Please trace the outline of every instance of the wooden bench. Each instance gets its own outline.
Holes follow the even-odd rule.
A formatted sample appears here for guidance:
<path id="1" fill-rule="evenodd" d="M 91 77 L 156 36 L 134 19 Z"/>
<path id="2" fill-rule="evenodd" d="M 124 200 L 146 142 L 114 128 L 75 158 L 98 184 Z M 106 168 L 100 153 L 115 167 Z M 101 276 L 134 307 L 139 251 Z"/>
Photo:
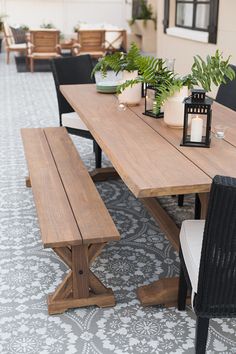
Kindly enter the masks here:
<path id="1" fill-rule="evenodd" d="M 45 248 L 52 248 L 56 253 L 68 266 L 70 270 L 63 281 L 57 288 L 54 293 L 48 296 L 48 308 L 49 314 L 61 313 L 70 308 L 81 307 L 91 305 L 96 305 L 102 307 L 115 306 L 115 299 L 112 290 L 105 287 L 102 283 L 89 268 L 108 241 L 120 240 L 120 236 L 93 182 L 65 128 L 26 128 L 21 130 L 25 153 L 29 171 L 29 177 L 26 182 L 27 187 L 32 187 L 41 233 L 42 241 Z"/>

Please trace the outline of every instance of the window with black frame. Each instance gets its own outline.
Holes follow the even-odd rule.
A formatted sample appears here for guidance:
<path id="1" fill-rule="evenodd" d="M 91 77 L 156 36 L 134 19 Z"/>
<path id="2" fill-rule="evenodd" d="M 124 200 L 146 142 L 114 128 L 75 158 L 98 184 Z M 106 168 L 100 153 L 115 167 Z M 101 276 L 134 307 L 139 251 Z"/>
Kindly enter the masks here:
<path id="1" fill-rule="evenodd" d="M 219 0 L 175 0 L 175 26 L 178 27 L 191 30 L 198 31 L 208 32 L 208 42 L 216 44 L 217 42 L 218 13 L 219 11 Z M 164 0 L 164 18 L 163 22 L 164 28 L 164 32 L 168 34 L 168 30 L 170 23 L 170 12 L 172 12 L 172 1 L 168 0 Z"/>
<path id="2" fill-rule="evenodd" d="M 182 27 L 195 30 L 208 31 L 209 26 L 210 22 L 210 0 L 176 0 L 176 27 Z"/>

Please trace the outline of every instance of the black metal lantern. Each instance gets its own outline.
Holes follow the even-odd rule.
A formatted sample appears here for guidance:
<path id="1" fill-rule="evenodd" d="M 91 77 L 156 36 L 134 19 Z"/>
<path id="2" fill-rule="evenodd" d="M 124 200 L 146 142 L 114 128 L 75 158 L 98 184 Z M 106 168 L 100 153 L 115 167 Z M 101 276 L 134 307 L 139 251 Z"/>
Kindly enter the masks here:
<path id="1" fill-rule="evenodd" d="M 211 106 L 214 100 L 208 97 L 207 98 L 205 91 L 200 89 L 196 90 L 197 89 L 191 91 L 191 96 L 184 100 L 185 105 L 184 116 L 183 139 L 180 146 L 204 147 L 209 148 L 211 140 L 211 127 L 212 111 Z"/>
<path id="2" fill-rule="evenodd" d="M 158 93 L 158 92 L 155 87 L 154 87 L 150 85 L 146 85 L 145 92 L 145 112 L 142 114 L 155 118 L 163 118 L 164 114 L 163 112 L 160 112 L 160 108 L 156 109 L 156 97 Z"/>

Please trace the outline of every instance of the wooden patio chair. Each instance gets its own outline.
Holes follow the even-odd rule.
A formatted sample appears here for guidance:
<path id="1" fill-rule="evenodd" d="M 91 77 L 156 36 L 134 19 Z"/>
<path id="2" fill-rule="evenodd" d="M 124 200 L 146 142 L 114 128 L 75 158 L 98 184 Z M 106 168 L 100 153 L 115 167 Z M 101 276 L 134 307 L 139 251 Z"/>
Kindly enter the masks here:
<path id="1" fill-rule="evenodd" d="M 55 58 L 60 57 L 61 50 L 59 42 L 60 31 L 53 29 L 39 29 L 35 30 L 30 30 L 30 39 L 28 43 L 27 52 L 27 57 L 29 58 L 30 66 L 30 71 L 34 73 L 34 60 L 51 59 Z"/>
<path id="2" fill-rule="evenodd" d="M 107 29 L 105 33 L 105 45 L 106 53 L 113 53 L 120 50 L 127 52 L 127 35 L 126 30 L 121 30 L 111 29 Z"/>
<path id="3" fill-rule="evenodd" d="M 22 43 L 16 44 L 14 38 L 13 34 L 9 25 L 5 22 L 4 21 L 3 26 L 4 38 L 6 50 L 6 63 L 9 64 L 10 62 L 10 54 L 11 52 L 15 52 L 19 53 L 26 54 L 27 50 L 27 45 L 26 43 Z"/>
<path id="4" fill-rule="evenodd" d="M 78 38 L 79 50 L 77 46 L 74 51 L 75 56 L 76 55 L 85 54 L 89 54 L 92 58 L 96 58 L 96 59 L 104 56 L 106 52 L 105 45 L 105 30 L 103 29 L 93 30 L 95 29 L 89 30 L 84 30 L 82 29 L 78 31 Z"/>

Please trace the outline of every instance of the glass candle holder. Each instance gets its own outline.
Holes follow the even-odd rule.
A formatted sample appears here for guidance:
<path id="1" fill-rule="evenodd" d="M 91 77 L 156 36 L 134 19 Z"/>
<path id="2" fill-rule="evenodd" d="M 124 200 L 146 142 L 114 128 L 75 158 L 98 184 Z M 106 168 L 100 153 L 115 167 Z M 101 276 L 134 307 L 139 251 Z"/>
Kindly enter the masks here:
<path id="1" fill-rule="evenodd" d="M 173 59 L 170 59 L 166 58 L 165 60 L 166 68 L 170 71 L 174 72 L 175 61 L 174 57 Z"/>
<path id="2" fill-rule="evenodd" d="M 214 126 L 214 133 L 216 138 L 219 139 L 224 139 L 227 128 L 227 126 L 220 124 L 218 124 Z"/>

